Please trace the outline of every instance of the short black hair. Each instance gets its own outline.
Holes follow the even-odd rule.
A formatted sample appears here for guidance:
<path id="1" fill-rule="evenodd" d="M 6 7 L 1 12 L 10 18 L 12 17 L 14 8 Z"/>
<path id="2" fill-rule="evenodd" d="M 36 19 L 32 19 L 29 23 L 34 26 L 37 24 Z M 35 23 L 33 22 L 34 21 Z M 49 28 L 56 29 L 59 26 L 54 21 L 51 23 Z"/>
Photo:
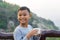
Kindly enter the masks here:
<path id="1" fill-rule="evenodd" d="M 21 10 L 27 10 L 30 14 L 30 9 L 28 7 L 22 6 L 24 7 L 20 7 L 18 10 L 18 12 Z"/>

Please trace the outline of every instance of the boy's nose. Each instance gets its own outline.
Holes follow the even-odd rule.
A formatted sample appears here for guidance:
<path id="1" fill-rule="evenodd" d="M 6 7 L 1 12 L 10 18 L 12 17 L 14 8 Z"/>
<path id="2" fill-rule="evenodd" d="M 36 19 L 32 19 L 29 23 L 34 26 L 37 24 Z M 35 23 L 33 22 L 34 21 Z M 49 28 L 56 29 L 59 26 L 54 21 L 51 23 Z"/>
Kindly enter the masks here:
<path id="1" fill-rule="evenodd" d="M 22 18 L 24 18 L 23 14 L 21 17 Z"/>

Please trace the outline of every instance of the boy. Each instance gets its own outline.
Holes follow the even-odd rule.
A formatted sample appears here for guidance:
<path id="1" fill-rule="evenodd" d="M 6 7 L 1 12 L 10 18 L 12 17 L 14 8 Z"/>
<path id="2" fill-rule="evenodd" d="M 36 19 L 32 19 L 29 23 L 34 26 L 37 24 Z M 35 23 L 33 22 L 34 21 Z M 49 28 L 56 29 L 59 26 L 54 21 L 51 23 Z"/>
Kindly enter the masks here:
<path id="1" fill-rule="evenodd" d="M 14 40 L 33 40 L 34 33 L 35 34 L 36 34 L 38 30 L 32 30 L 32 26 L 28 24 L 28 22 L 31 16 L 30 11 L 30 9 L 26 7 L 20 7 L 20 9 L 18 11 L 17 17 L 19 22 L 21 23 L 16 27 L 16 28 L 13 35 L 14 36 Z"/>

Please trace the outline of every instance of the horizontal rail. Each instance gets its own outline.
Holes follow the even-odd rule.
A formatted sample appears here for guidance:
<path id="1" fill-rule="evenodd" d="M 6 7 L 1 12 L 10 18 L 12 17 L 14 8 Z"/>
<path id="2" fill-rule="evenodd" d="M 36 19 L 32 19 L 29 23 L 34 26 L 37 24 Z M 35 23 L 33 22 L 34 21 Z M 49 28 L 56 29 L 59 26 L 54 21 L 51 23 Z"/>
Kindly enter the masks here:
<path id="1" fill-rule="evenodd" d="M 40 35 L 39 33 L 40 40 L 46 40 L 46 37 L 60 37 L 60 31 L 54 30 L 47 30 L 49 31 L 46 30 L 41 32 L 43 33 Z M 13 35 L 13 33 L 10 33 L 0 32 L 0 39 L 10 39 L 14 40 Z M 40 38 L 40 36 L 41 36 L 41 37 Z"/>
<path id="2" fill-rule="evenodd" d="M 42 31 L 41 37 L 40 40 L 46 40 L 46 37 L 60 37 L 60 31 L 56 30 L 48 30 L 46 31 Z"/>
<path id="3" fill-rule="evenodd" d="M 0 39 L 13 39 L 13 33 L 10 33 L 0 32 Z"/>

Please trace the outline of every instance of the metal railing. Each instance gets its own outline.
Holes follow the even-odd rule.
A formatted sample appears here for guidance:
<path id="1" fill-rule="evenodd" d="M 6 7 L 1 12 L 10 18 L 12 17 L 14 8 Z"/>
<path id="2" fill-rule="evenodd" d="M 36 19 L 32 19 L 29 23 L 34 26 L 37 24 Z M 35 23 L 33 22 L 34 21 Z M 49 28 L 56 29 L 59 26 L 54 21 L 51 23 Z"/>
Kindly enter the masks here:
<path id="1" fill-rule="evenodd" d="M 46 40 L 46 37 L 60 37 L 60 31 L 52 30 L 48 30 L 50 31 L 42 31 L 42 34 L 38 36 L 42 36 L 40 38 L 40 40 Z M 14 40 L 13 35 L 13 33 L 1 33 L 0 31 L 0 40 Z"/>

